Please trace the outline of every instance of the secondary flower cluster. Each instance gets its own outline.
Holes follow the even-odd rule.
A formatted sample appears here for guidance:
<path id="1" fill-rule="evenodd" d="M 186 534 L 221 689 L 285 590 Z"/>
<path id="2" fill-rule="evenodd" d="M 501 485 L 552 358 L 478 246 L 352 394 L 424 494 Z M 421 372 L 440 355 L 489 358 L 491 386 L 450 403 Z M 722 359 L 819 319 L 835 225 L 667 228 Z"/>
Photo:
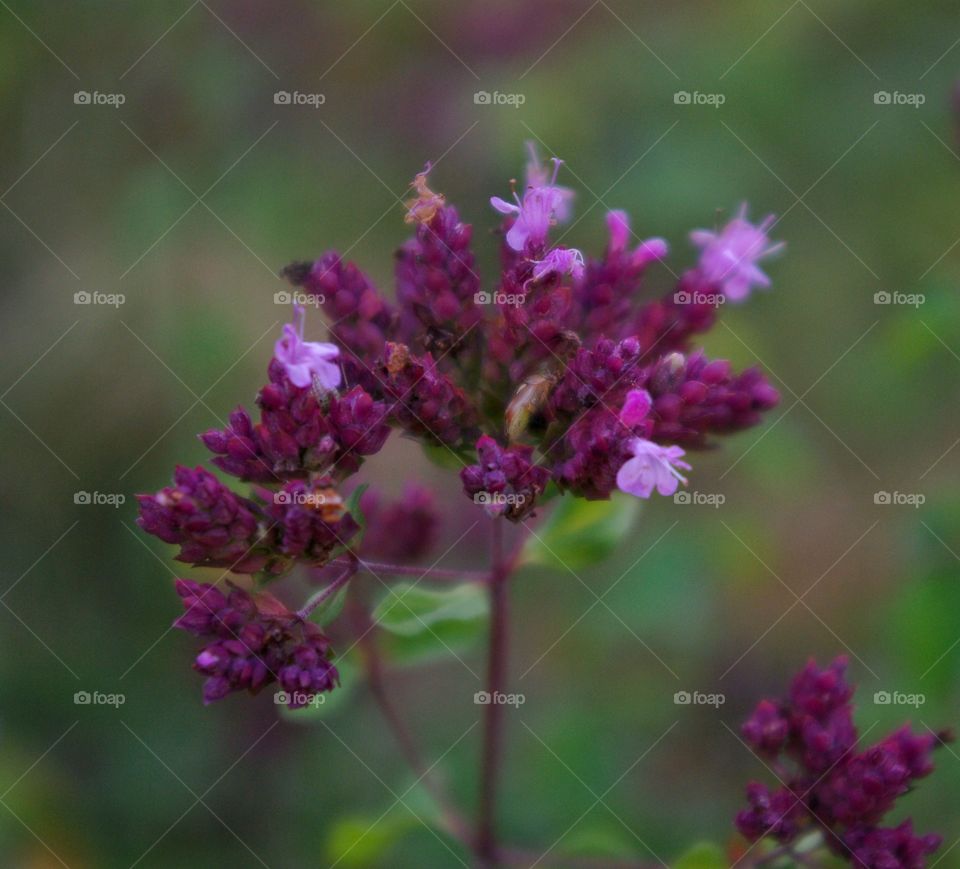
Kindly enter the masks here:
<path id="1" fill-rule="evenodd" d="M 290 709 L 304 706 L 314 695 L 331 690 L 338 682 L 338 672 L 329 659 L 329 642 L 315 625 L 290 612 L 274 596 L 264 593 L 253 596 L 234 585 L 226 596 L 214 586 L 180 579 L 176 581 L 176 589 L 184 604 L 185 612 L 173 624 L 205 640 L 206 644 L 195 659 L 194 669 L 207 677 L 203 690 L 204 702 L 216 701 L 232 691 L 246 690 L 256 692 L 266 685 L 277 682 L 287 695 L 283 698 Z"/>
<path id="2" fill-rule="evenodd" d="M 388 508 L 371 495 L 364 545 L 358 520 L 341 494 L 355 490 L 364 459 L 379 452 L 394 428 L 462 464 L 462 488 L 489 514 L 520 522 L 542 504 L 549 484 L 574 496 L 605 499 L 617 488 L 640 497 L 672 494 L 686 478 L 685 450 L 710 446 L 713 436 L 754 425 L 779 397 L 758 370 L 735 374 L 728 362 L 708 360 L 690 345 L 692 336 L 710 327 L 722 302 L 742 300 L 752 288 L 770 284 L 756 263 L 779 249 L 766 238 L 772 218 L 753 226 L 743 209 L 719 232 L 698 231 L 691 235 L 700 257 L 664 298 L 640 301 L 646 269 L 667 256 L 667 242 L 655 237 L 632 245 L 629 219 L 622 210 L 608 213 L 609 244 L 597 259 L 548 240 L 553 228 L 572 214 L 573 191 L 556 184 L 562 161 L 545 167 L 531 150 L 525 187 L 508 201 L 493 196 L 490 203 L 500 215 L 501 272 L 485 290 L 477 271 L 470 227 L 429 183 L 430 166 L 416 176 L 405 219 L 414 232 L 395 254 L 396 297 L 389 301 L 360 269 L 332 251 L 282 270 L 288 280 L 320 300 L 329 323 L 330 343 L 306 340 L 305 310 L 297 304 L 276 343 L 254 414 L 238 406 L 224 427 L 200 435 L 215 468 L 252 486 L 248 496 L 238 494 L 205 469 L 176 468 L 174 485 L 140 497 L 140 526 L 179 548 L 179 561 L 270 580 L 302 562 L 316 569 L 338 557 L 349 562 L 375 549 L 405 561 L 432 543 L 432 502 L 420 491 L 408 488 L 398 508 Z M 260 669 L 276 670 L 254 643 L 249 657 L 225 638 L 200 669 L 254 691 L 264 681 Z M 208 700 L 222 695 L 223 681 L 207 691 Z"/>
<path id="3" fill-rule="evenodd" d="M 743 736 L 759 756 L 775 768 L 782 780 L 780 788 L 771 789 L 756 781 L 747 786 L 748 808 L 736 815 L 737 828 L 752 842 L 768 836 L 787 846 L 813 830 L 821 830 L 826 846 L 835 854 L 864 869 L 922 869 L 941 842 L 939 835 L 915 835 L 910 819 L 895 827 L 881 825 L 898 798 L 912 789 L 914 782 L 932 772 L 931 752 L 946 735 L 913 732 L 907 725 L 872 746 L 857 750 L 858 732 L 852 717 L 852 689 L 845 677 L 847 659 L 839 658 L 822 670 L 812 660 L 794 679 L 787 697 L 780 701 L 763 700 L 742 728 Z"/>

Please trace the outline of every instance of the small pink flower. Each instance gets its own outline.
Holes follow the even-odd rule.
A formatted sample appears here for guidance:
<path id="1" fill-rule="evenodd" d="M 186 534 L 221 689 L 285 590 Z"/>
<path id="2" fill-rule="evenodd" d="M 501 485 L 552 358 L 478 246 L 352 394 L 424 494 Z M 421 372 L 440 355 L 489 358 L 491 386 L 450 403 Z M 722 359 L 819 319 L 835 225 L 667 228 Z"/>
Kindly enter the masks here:
<path id="1" fill-rule="evenodd" d="M 557 222 L 569 199 L 568 190 L 554 185 L 562 161 L 553 157 L 554 167 L 553 175 L 548 183 L 529 186 L 521 202 L 518 194 L 514 192 L 515 204 L 506 201 L 499 197 L 491 197 L 490 202 L 493 208 L 503 214 L 514 214 L 517 218 L 506 235 L 507 244 L 516 252 L 523 253 L 527 247 L 534 249 L 541 248 L 546 242 L 549 228 Z"/>
<path id="2" fill-rule="evenodd" d="M 548 174 L 548 168 L 541 163 L 535 145 L 531 140 L 526 143 L 530 159 L 526 167 L 526 180 L 527 188 L 551 186 L 552 182 Z M 567 187 L 555 186 L 560 196 L 555 212 L 557 222 L 563 223 L 570 219 L 572 208 L 572 202 L 575 196 L 575 191 Z M 552 180 L 556 178 L 555 172 Z"/>
<path id="3" fill-rule="evenodd" d="M 620 422 L 632 429 L 646 418 L 653 404 L 650 394 L 644 389 L 633 389 L 628 392 L 619 415 Z"/>
<path id="4" fill-rule="evenodd" d="M 621 210 L 612 210 L 607 213 L 606 221 L 610 237 L 608 248 L 610 252 L 620 252 L 626 248 L 631 234 L 629 218 L 626 212 Z M 653 261 L 665 258 L 669 249 L 667 242 L 661 238 L 654 237 L 640 242 L 634 251 L 631 257 L 635 266 L 642 267 Z"/>
<path id="5" fill-rule="evenodd" d="M 674 494 L 681 482 L 686 486 L 687 481 L 677 469 L 690 470 L 692 466 L 680 460 L 685 451 L 677 446 L 663 447 L 651 441 L 636 437 L 628 444 L 632 457 L 622 465 L 617 475 L 617 485 L 620 490 L 641 498 L 649 498 L 655 488 L 661 495 L 668 496 Z"/>
<path id="6" fill-rule="evenodd" d="M 695 230 L 690 235 L 692 242 L 701 249 L 699 268 L 705 280 L 719 287 L 730 301 L 740 301 L 747 297 L 754 286 L 765 288 L 770 286 L 770 278 L 755 264 L 760 260 L 781 251 L 785 243 L 771 244 L 766 232 L 774 222 L 774 215 L 768 215 L 759 225 L 753 225 L 746 219 L 747 207 L 745 202 L 734 218 L 727 223 L 719 233 L 705 230 Z"/>
<path id="7" fill-rule="evenodd" d="M 538 281 L 555 272 L 562 276 L 568 273 L 578 280 L 582 277 L 585 266 L 583 255 L 579 250 L 571 248 L 554 248 L 542 260 L 533 262 L 534 268 L 531 280 Z"/>
<path id="8" fill-rule="evenodd" d="M 331 361 L 339 356 L 339 347 L 329 343 L 303 341 L 305 310 L 301 305 L 294 305 L 294 323 L 283 325 L 283 335 L 275 344 L 274 356 L 283 365 L 289 379 L 295 386 L 303 388 L 312 385 L 315 376 L 323 390 L 335 390 L 341 384 L 341 370 L 338 364 Z"/>

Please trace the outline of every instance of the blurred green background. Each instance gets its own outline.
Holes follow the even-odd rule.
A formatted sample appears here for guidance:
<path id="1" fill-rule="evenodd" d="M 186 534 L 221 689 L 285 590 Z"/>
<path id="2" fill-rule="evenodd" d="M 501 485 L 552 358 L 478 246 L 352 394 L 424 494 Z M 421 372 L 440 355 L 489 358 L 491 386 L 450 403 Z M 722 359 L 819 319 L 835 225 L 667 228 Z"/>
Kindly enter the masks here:
<path id="1" fill-rule="evenodd" d="M 0 2 L 2 324 L 3 589 L 0 593 L 0 864 L 15 867 L 331 866 L 351 829 L 367 830 L 412 782 L 362 685 L 311 723 L 280 721 L 268 694 L 202 707 L 191 638 L 167 629 L 180 607 L 171 587 L 172 549 L 138 532 L 133 494 L 164 486 L 173 465 L 206 459 L 194 433 L 220 424 L 236 403 L 252 404 L 285 311 L 273 303 L 281 265 L 338 247 L 389 291 L 393 249 L 405 238 L 400 198 L 426 159 L 438 163 L 431 179 L 474 225 L 483 277 L 495 275 L 489 199 L 521 172 L 525 139 L 564 159 L 581 220 L 566 241 L 594 250 L 603 245 L 605 208 L 628 208 L 638 235 L 667 237 L 675 272 L 692 263 L 686 232 L 719 220 L 741 201 L 784 216 L 773 235 L 788 242 L 787 256 L 769 267 L 775 289 L 723 315 L 704 345 L 741 367 L 762 362 L 784 399 L 764 424 L 696 457 L 691 490 L 725 495 L 721 509 L 651 500 L 624 546 L 603 564 L 575 571 L 529 568 L 514 583 L 512 684 L 527 703 L 507 713 L 509 742 L 502 810 L 504 838 L 519 845 L 673 860 L 697 839 L 728 844 L 746 780 L 767 775 L 734 734 L 759 697 L 780 691 L 806 658 L 850 654 L 862 729 L 873 739 L 905 719 L 936 729 L 957 723 L 960 668 L 960 514 L 957 388 L 960 383 L 960 163 L 949 93 L 960 68 L 956 4 L 804 0 L 656 3 L 485 0 L 270 4 L 249 2 Z M 390 672 L 389 683 L 432 763 L 476 721 L 481 654 L 477 650 Z M 400 805 L 337 866 L 454 866 L 457 859 Z M 449 506 L 437 556 L 477 519 L 453 475 L 427 465 L 415 444 L 397 439 L 363 473 L 391 492 L 413 477 L 431 480 Z M 937 774 L 900 806 L 922 829 L 960 836 L 960 756 L 940 751 Z M 478 729 L 445 754 L 439 768 L 463 804 L 473 806 Z M 485 542 L 476 527 L 440 564 L 482 567 Z M 722 708 L 675 706 L 676 690 L 724 692 Z M 879 690 L 925 694 L 919 710 L 874 704 Z M 75 705 L 80 690 L 124 693 L 123 707 Z M 122 507 L 74 504 L 76 491 L 125 494 Z M 524 95 L 522 107 L 475 104 L 475 91 Z M 275 91 L 324 94 L 321 106 L 275 104 Z M 74 304 L 76 292 L 124 294 L 122 306 Z M 924 495 L 922 506 L 874 503 L 881 491 Z M 679 91 L 724 96 L 721 107 L 674 101 Z M 76 92 L 123 95 L 123 105 L 75 103 Z M 923 294 L 922 305 L 875 303 L 879 293 Z M 923 105 L 876 102 L 876 92 L 924 96 Z M 651 295 L 670 289 L 666 269 L 651 275 Z M 960 846 L 937 865 L 960 867 Z"/>

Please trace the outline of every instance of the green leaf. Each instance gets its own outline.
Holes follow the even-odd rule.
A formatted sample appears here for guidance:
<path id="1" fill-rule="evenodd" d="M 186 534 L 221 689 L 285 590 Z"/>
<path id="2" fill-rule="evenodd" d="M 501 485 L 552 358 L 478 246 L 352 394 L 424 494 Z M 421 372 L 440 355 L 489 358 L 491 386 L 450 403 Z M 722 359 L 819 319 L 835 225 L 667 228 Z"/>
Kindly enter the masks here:
<path id="1" fill-rule="evenodd" d="M 721 847 L 715 844 L 703 842 L 695 845 L 676 861 L 673 865 L 673 869 L 725 869 L 729 864 Z"/>
<path id="2" fill-rule="evenodd" d="M 446 445 L 438 444 L 423 443 L 422 447 L 425 455 L 431 463 L 446 470 L 454 470 L 458 471 L 475 460 L 464 456 Z"/>
<path id="3" fill-rule="evenodd" d="M 351 815 L 335 823 L 331 828 L 327 842 L 327 858 L 330 863 L 347 869 L 389 865 L 388 855 L 404 836 L 415 830 L 422 830 L 424 824 L 441 831 L 439 807 L 421 782 L 412 782 L 396 788 L 397 792 L 403 794 L 403 805 L 393 805 L 384 813 L 371 816 Z"/>
<path id="4" fill-rule="evenodd" d="M 341 819 L 332 826 L 327 843 L 327 862 L 347 869 L 386 865 L 386 858 L 393 845 L 418 822 L 408 812 L 406 817 L 394 813 L 378 821 L 375 817 L 354 816 Z"/>
<path id="5" fill-rule="evenodd" d="M 333 621 L 342 611 L 349 587 L 349 582 L 342 586 L 333 594 L 316 607 L 310 615 L 309 620 L 323 627 Z"/>
<path id="6" fill-rule="evenodd" d="M 606 558 L 618 547 L 632 528 L 639 511 L 639 500 L 630 496 L 616 494 L 608 501 L 591 501 L 567 495 L 559 502 L 541 530 L 529 538 L 522 553 L 520 563 L 564 567 L 576 571 Z"/>
<path id="7" fill-rule="evenodd" d="M 366 519 L 360 506 L 360 501 L 364 493 L 369 487 L 370 483 L 365 483 L 358 486 L 350 495 L 347 500 L 345 505 L 346 509 L 353 517 L 356 522 L 360 525 L 361 531 L 365 529 L 366 525 Z"/>
<path id="8" fill-rule="evenodd" d="M 391 587 L 373 611 L 373 619 L 386 633 L 383 646 L 385 654 L 394 662 L 407 663 L 451 654 L 467 647 L 484 634 L 488 612 L 488 602 L 482 586 L 473 582 L 437 589 L 411 583 L 399 583 Z"/>

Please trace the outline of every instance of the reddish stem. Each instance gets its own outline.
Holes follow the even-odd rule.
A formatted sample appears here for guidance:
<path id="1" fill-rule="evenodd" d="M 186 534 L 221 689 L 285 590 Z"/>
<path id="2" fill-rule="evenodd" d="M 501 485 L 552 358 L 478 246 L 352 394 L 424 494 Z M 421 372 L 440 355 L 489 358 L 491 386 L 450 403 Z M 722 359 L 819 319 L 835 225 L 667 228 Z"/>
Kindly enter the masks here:
<path id="1" fill-rule="evenodd" d="M 356 564 L 361 569 L 374 574 L 382 573 L 397 576 L 406 576 L 419 578 L 458 579 L 465 581 L 486 581 L 489 576 L 488 572 L 430 567 L 426 568 L 418 566 L 400 565 L 364 560 L 356 560 Z M 342 565 L 353 563 L 351 559 L 340 558 L 334 560 L 331 564 Z"/>
<path id="2" fill-rule="evenodd" d="M 493 520 L 491 547 L 491 569 L 489 586 L 490 604 L 490 635 L 488 652 L 486 690 L 489 699 L 484 711 L 484 735 L 481 762 L 481 786 L 477 838 L 477 855 L 491 867 L 497 863 L 496 804 L 498 778 L 503 749 L 503 704 L 494 702 L 497 695 L 503 693 L 506 685 L 508 649 L 508 581 L 511 563 L 503 557 L 503 519 Z"/>

